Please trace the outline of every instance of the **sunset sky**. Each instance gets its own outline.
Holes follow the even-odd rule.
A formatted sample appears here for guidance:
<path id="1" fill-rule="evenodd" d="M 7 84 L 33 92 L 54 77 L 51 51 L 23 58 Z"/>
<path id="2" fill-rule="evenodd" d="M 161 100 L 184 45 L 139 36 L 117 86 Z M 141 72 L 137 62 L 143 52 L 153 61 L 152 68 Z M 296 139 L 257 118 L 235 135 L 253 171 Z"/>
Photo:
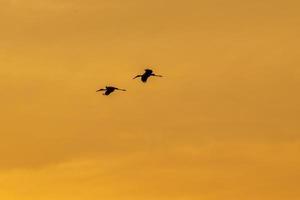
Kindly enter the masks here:
<path id="1" fill-rule="evenodd" d="M 300 16 L 298 0 L 185 0 L 23 0 L 0 0 L 0 112 L 0 200 L 300 200 Z M 163 74 L 164 78 L 151 78 L 147 84 L 131 79 L 136 75 L 142 73 L 145 68 L 151 68 L 158 74 Z M 107 85 L 128 89 L 106 97 L 94 91 Z"/>

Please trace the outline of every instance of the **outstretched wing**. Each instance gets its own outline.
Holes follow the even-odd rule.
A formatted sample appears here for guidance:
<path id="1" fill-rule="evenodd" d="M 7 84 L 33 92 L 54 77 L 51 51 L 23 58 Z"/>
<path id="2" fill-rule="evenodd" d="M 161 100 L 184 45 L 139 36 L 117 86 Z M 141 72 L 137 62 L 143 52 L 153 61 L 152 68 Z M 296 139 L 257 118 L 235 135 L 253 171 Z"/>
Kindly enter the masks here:
<path id="1" fill-rule="evenodd" d="M 104 91 L 107 89 L 100 89 L 95 92 Z"/>
<path id="2" fill-rule="evenodd" d="M 141 75 L 138 75 L 133 78 L 134 79 L 135 79 L 139 77 L 141 77 Z"/>
<path id="3" fill-rule="evenodd" d="M 150 74 L 152 74 L 153 70 L 149 69 L 145 69 L 145 73 Z"/>
<path id="4" fill-rule="evenodd" d="M 106 93 L 105 91 L 104 95 L 108 95 L 112 93 L 114 91 L 112 90 L 106 90 Z"/>

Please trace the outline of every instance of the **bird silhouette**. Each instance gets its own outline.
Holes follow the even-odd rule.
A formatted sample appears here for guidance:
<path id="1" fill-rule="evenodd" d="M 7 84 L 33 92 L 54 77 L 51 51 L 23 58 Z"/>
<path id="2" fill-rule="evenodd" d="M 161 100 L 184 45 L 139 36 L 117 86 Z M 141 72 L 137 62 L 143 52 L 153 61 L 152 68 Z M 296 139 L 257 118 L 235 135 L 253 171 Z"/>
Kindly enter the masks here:
<path id="1" fill-rule="evenodd" d="M 111 86 L 107 86 L 103 89 L 100 89 L 95 92 L 104 91 L 106 91 L 102 94 L 108 96 L 109 95 L 116 90 L 123 91 L 127 91 L 125 89 L 121 89 Z"/>
<path id="2" fill-rule="evenodd" d="M 161 75 L 157 75 L 153 73 L 153 70 L 149 69 L 145 69 L 145 70 L 144 74 L 135 76 L 133 79 L 135 79 L 141 77 L 141 81 L 145 83 L 146 83 L 149 77 L 151 76 L 162 77 Z"/>

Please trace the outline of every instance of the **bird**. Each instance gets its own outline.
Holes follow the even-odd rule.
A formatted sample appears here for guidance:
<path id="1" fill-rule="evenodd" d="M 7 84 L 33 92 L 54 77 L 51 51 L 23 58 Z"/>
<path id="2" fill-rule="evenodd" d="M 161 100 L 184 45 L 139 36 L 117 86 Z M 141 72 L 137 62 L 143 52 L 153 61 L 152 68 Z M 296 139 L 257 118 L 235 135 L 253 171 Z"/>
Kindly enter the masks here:
<path id="1" fill-rule="evenodd" d="M 141 81 L 145 83 L 147 82 L 147 81 L 150 76 L 163 77 L 162 75 L 157 75 L 153 73 L 153 70 L 149 69 L 145 69 L 145 70 L 144 74 L 135 76 L 133 79 L 135 79 L 141 77 Z"/>
<path id="2" fill-rule="evenodd" d="M 108 96 L 109 95 L 116 90 L 123 91 L 127 91 L 124 89 L 122 89 L 111 86 L 106 86 L 106 87 L 102 89 L 99 89 L 95 92 L 106 91 L 102 94 Z"/>

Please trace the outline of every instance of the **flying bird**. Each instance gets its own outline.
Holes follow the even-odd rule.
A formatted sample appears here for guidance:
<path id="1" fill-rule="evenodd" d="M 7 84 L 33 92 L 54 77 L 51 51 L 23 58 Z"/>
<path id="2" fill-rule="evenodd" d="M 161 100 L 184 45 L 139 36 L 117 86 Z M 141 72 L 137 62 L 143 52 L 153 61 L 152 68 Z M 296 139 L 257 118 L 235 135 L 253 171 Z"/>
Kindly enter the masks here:
<path id="1" fill-rule="evenodd" d="M 109 95 L 116 90 L 123 91 L 127 91 L 125 89 L 121 89 L 111 86 L 107 86 L 103 89 L 100 89 L 95 92 L 104 91 L 106 91 L 102 94 L 108 96 Z"/>
<path id="2" fill-rule="evenodd" d="M 153 70 L 149 69 L 145 69 L 145 70 L 144 74 L 135 76 L 133 79 L 135 79 L 141 77 L 141 81 L 145 83 L 146 83 L 149 77 L 151 76 L 162 77 L 161 75 L 157 75 L 153 73 Z"/>

